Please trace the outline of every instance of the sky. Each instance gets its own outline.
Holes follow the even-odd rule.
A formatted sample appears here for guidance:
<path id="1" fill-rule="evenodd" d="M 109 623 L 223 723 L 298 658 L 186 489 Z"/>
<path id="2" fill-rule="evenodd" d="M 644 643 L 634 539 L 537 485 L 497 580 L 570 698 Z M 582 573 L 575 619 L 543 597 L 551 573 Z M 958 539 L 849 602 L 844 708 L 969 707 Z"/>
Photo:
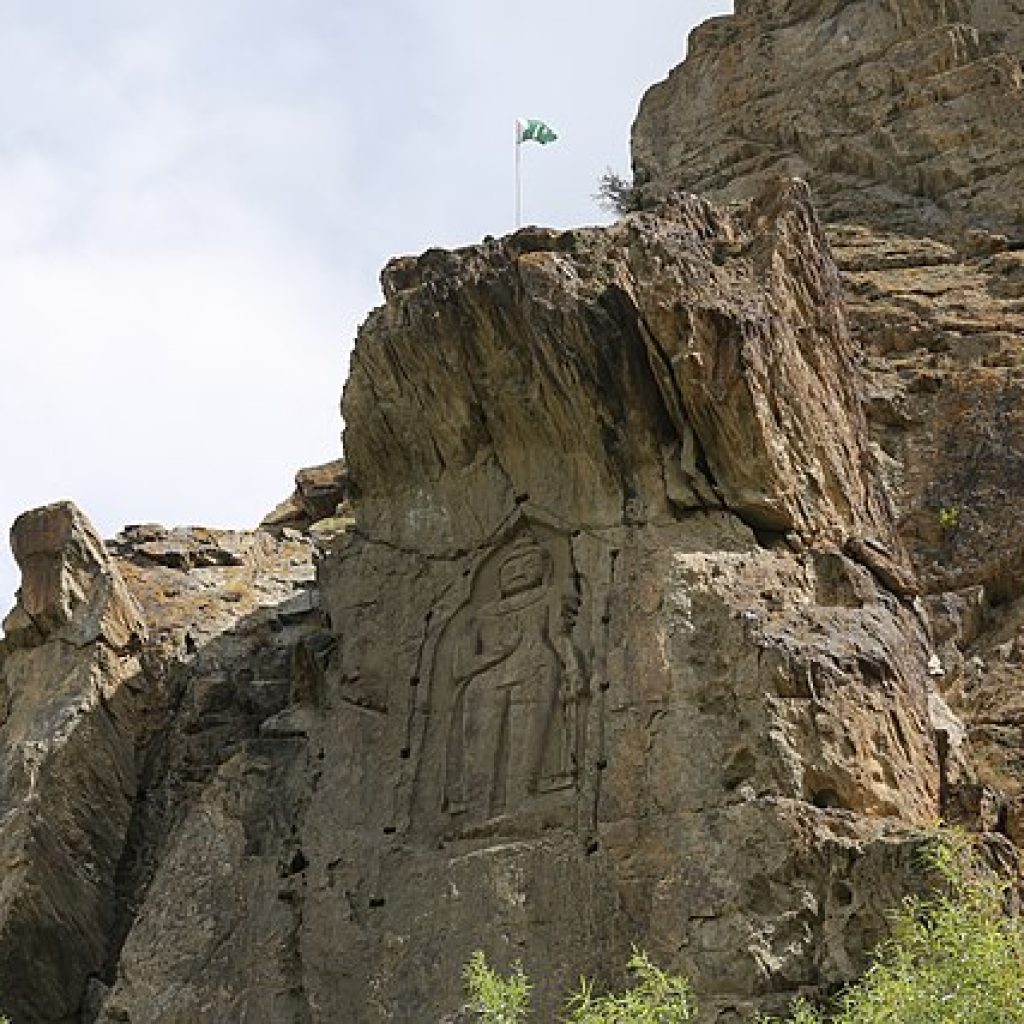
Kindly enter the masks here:
<path id="1" fill-rule="evenodd" d="M 0 5 L 0 518 L 4 531 L 22 510 L 69 497 L 107 537 L 131 522 L 250 528 L 292 490 L 294 471 L 341 455 L 339 399 L 358 325 L 379 301 L 378 271 L 391 256 L 475 242 L 513 229 L 512 125 L 517 116 L 543 119 L 560 134 L 557 143 L 523 149 L 524 221 L 562 227 L 605 221 L 592 196 L 607 167 L 627 175 L 629 129 L 644 90 L 682 60 L 690 28 L 733 7 L 727 0 L 644 0 L 641 7 L 608 0 L 442 0 L 89 0 L 1 0 Z M 5 543 L 0 544 L 0 617 L 12 606 L 19 575 Z"/>

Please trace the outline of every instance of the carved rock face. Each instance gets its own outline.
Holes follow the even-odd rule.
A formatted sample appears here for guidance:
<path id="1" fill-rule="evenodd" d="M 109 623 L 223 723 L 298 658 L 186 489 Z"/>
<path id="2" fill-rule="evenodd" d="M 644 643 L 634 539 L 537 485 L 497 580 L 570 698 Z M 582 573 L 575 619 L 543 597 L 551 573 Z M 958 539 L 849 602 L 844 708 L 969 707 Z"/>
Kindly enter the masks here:
<path id="1" fill-rule="evenodd" d="M 497 244 L 393 262 L 383 276 L 388 302 L 362 330 L 345 395 L 346 448 L 359 526 L 325 553 L 318 578 L 338 649 L 310 741 L 325 752 L 301 833 L 310 864 L 300 937 L 307 999 L 324 1020 L 437 1019 L 459 1006 L 459 967 L 475 947 L 501 961 L 520 956 L 540 982 L 539 1007 L 546 1014 L 579 972 L 614 972 L 634 941 L 695 979 L 709 1020 L 781 1007 L 796 988 L 837 982 L 859 965 L 911 863 L 909 831 L 937 813 L 938 767 L 926 693 L 928 648 L 916 610 L 886 587 L 900 572 L 899 544 L 867 441 L 834 272 L 804 190 L 784 185 L 729 215 L 688 196 L 658 215 L 636 216 L 609 230 L 521 233 Z"/>
<path id="2" fill-rule="evenodd" d="M 969 819 L 1024 835 L 1020 688 L 1024 627 L 1016 432 L 1022 263 L 1006 235 L 1018 228 L 1020 11 L 1010 0 L 739 0 L 736 14 L 695 31 L 689 61 L 646 98 L 635 132 L 636 167 L 651 195 L 684 184 L 744 203 L 727 211 L 689 195 L 603 230 L 527 231 L 473 248 L 393 261 L 382 275 L 387 301 L 362 330 L 344 400 L 347 460 L 299 473 L 295 494 L 265 520 L 286 538 L 136 526 L 114 543 L 116 565 L 78 512 L 65 504 L 25 516 L 14 537 L 25 580 L 0 656 L 0 931 L 0 990 L 19 1021 L 160 1024 L 182 1020 L 375 1024 L 445 1019 L 461 1005 L 460 966 L 479 947 L 501 966 L 520 958 L 536 981 L 541 1020 L 584 972 L 614 983 L 633 943 L 695 980 L 707 1022 L 747 1020 L 853 977 L 905 889 L 922 826 L 959 801 Z M 964 767 L 961 727 L 929 685 L 934 660 L 904 541 L 924 582 L 949 695 L 971 714 L 977 780 Z M 777 171 L 805 173 L 827 209 L 840 278 L 804 185 L 774 179 Z M 316 584 L 304 530 L 325 517 Z M 921 232 L 955 236 L 965 226 L 982 225 L 958 250 Z M 861 412 L 862 358 L 872 422 Z"/>

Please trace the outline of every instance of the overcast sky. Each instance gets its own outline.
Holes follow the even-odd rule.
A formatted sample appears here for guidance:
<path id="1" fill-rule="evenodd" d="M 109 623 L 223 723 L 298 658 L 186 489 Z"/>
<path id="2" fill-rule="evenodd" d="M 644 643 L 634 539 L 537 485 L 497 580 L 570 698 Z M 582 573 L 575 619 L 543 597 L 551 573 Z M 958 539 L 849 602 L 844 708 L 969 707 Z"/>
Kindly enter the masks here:
<path id="1" fill-rule="evenodd" d="M 1 0 L 0 13 L 0 519 L 5 529 L 20 511 L 68 496 L 77 502 L 105 536 L 136 522 L 250 527 L 291 491 L 294 470 L 340 455 L 339 397 L 356 328 L 379 299 L 377 273 L 389 256 L 469 243 L 510 230 L 513 211 L 511 124 L 517 115 L 544 119 L 561 134 L 557 144 L 524 148 L 526 221 L 563 227 L 605 220 L 591 198 L 605 167 L 628 172 L 628 132 L 641 94 L 682 59 L 690 27 L 733 6 L 724 0 L 519 0 L 515 3 L 452 0 Z M 0 557 L 0 616 L 11 606 L 18 575 L 4 543 Z"/>

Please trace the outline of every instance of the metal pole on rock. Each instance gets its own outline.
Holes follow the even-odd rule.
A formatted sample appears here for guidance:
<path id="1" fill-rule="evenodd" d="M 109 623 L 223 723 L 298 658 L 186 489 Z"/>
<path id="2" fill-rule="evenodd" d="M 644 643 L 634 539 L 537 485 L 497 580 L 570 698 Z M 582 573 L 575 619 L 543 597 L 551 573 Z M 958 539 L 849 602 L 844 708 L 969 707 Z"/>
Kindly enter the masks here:
<path id="1" fill-rule="evenodd" d="M 520 122 L 517 117 L 514 123 L 514 156 L 515 178 L 515 231 L 521 227 L 522 215 L 522 185 L 521 162 L 521 133 Z"/>

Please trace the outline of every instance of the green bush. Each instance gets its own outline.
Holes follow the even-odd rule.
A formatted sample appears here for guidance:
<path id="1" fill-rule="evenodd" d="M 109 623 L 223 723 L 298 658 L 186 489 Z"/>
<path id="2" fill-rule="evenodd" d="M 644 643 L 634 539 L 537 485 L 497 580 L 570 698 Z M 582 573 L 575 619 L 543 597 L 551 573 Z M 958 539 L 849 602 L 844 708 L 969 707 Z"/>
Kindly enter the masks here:
<path id="1" fill-rule="evenodd" d="M 520 965 L 516 964 L 511 975 L 505 979 L 490 967 L 482 950 L 473 954 L 463 970 L 463 978 L 469 1001 L 469 1007 L 484 1024 L 517 1024 L 524 1019 L 529 1011 L 531 986 Z"/>
<path id="2" fill-rule="evenodd" d="M 928 863 L 940 880 L 940 892 L 928 898 L 907 899 L 893 918 L 891 937 L 879 946 L 865 975 L 841 995 L 834 1013 L 826 1014 L 802 1003 L 796 1006 L 789 1024 L 942 1024 L 1024 1024 L 1024 927 L 1020 919 L 1005 916 L 1006 889 L 979 863 L 969 838 L 953 832 L 940 838 L 927 852 Z"/>
<path id="3" fill-rule="evenodd" d="M 637 983 L 620 993 L 596 994 L 592 982 L 581 978 L 579 989 L 567 999 L 562 1019 L 567 1024 L 682 1024 L 693 1019 L 696 1013 L 686 979 L 663 972 L 643 952 L 635 951 L 627 966 Z M 483 1024 L 519 1024 L 529 1013 L 530 983 L 518 963 L 511 975 L 504 978 L 488 966 L 484 954 L 475 952 L 463 971 L 470 1008 Z"/>
<path id="4" fill-rule="evenodd" d="M 566 1006 L 565 1020 L 571 1024 L 683 1024 L 695 1016 L 695 1008 L 687 981 L 681 977 L 667 974 L 652 963 L 644 952 L 635 951 L 627 966 L 637 980 L 635 984 L 621 993 L 595 995 L 592 983 L 581 977 L 579 990 L 570 996 Z"/>
<path id="5" fill-rule="evenodd" d="M 610 213 L 621 215 L 641 209 L 640 192 L 632 181 L 628 180 L 608 167 L 598 182 L 598 190 L 593 196 L 599 207 Z"/>
<path id="6" fill-rule="evenodd" d="M 1006 915 L 1007 887 L 979 862 L 972 840 L 959 832 L 942 833 L 925 851 L 926 864 L 938 884 L 934 895 L 907 899 L 891 919 L 891 936 L 875 950 L 868 972 L 839 996 L 830 1012 L 801 1001 L 784 1024 L 1024 1024 L 1024 921 Z M 561 1019 L 566 1024 L 684 1024 L 696 1016 L 695 1006 L 685 979 L 663 973 L 643 953 L 635 952 L 628 965 L 637 982 L 625 992 L 596 995 L 592 984 L 581 978 L 579 990 L 568 998 Z M 529 1016 L 530 983 L 518 964 L 507 979 L 495 973 L 478 951 L 463 970 L 471 1006 L 483 1024 L 521 1024 Z M 784 1022 L 762 1019 L 761 1024 L 780 1024 Z"/>

